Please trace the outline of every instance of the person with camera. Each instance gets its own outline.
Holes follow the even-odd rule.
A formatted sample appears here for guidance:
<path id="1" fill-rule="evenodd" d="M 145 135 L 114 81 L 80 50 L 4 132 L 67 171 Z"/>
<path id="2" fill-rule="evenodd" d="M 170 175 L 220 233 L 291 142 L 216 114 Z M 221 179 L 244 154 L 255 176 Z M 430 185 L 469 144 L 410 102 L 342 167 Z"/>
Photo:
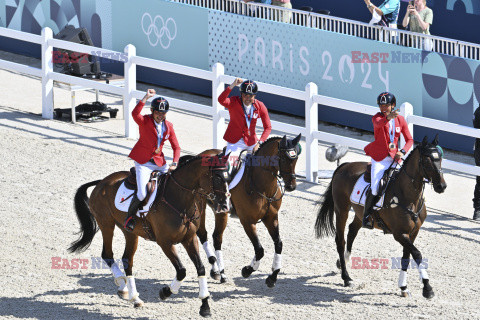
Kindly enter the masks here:
<path id="1" fill-rule="evenodd" d="M 426 0 L 410 0 L 402 24 L 405 29 L 408 25 L 410 31 L 423 34 L 430 35 L 430 27 L 433 21 L 433 11 L 426 6 Z M 432 40 L 430 39 L 423 39 L 423 38 L 418 41 L 421 46 L 421 49 L 428 51 L 431 51 L 433 47 Z M 412 40 L 414 46 L 417 37 L 415 36 Z"/>
<path id="2" fill-rule="evenodd" d="M 370 20 L 370 24 L 375 24 L 397 29 L 397 20 L 399 12 L 400 6 L 400 0 L 386 0 L 378 7 L 372 4 L 370 0 L 364 0 L 365 4 L 372 15 L 372 19 Z"/>
<path id="3" fill-rule="evenodd" d="M 377 101 L 380 111 L 373 116 L 372 120 L 374 128 L 374 141 L 367 145 L 364 149 L 365 153 L 371 157 L 371 188 L 367 193 L 364 210 L 363 227 L 373 229 L 373 221 L 371 217 L 375 203 L 381 198 L 378 192 L 379 183 L 384 173 L 395 161 L 400 162 L 402 157 L 409 151 L 413 144 L 413 140 L 406 121 L 395 109 L 396 103 L 396 99 L 394 95 L 388 92 L 383 92 L 378 96 Z M 400 137 L 401 133 L 405 140 L 404 148 L 399 150 L 398 146 Z"/>
<path id="4" fill-rule="evenodd" d="M 159 171 L 163 174 L 176 169 L 181 150 L 179 145 L 173 128 L 173 124 L 166 120 L 166 114 L 169 109 L 169 104 L 167 100 L 161 97 L 153 99 L 150 106 L 151 114 L 143 116 L 141 112 L 147 100 L 157 95 L 154 89 L 148 89 L 146 95 L 138 103 L 132 112 L 132 117 L 139 127 L 140 137 L 130 153 L 129 157 L 134 160 L 136 174 L 137 192 L 133 195 L 124 224 L 124 228 L 131 233 L 135 227 L 135 217 L 142 201 L 146 198 L 147 192 L 146 187 L 151 175 L 152 171 Z M 173 163 L 169 166 L 166 162 L 162 149 L 166 140 L 169 141 L 173 150 Z"/>

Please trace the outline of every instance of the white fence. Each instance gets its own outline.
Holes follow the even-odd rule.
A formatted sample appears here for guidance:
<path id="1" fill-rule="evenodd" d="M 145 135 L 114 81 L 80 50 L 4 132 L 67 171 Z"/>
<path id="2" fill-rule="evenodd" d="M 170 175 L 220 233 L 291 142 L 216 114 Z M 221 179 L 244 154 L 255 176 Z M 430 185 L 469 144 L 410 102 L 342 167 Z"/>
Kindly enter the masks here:
<path id="1" fill-rule="evenodd" d="M 52 29 L 44 28 L 41 36 L 4 28 L 0 28 L 0 36 L 41 44 L 42 48 L 42 68 L 38 69 L 16 63 L 0 60 L 0 68 L 36 76 L 42 78 L 42 117 L 49 119 L 53 119 L 53 80 L 60 81 L 103 91 L 123 96 L 124 106 L 125 136 L 135 138 L 138 133 L 131 116 L 131 112 L 136 104 L 136 99 L 142 98 L 144 93 L 136 90 L 136 66 L 140 65 L 155 69 L 212 81 L 212 106 L 197 104 L 171 97 L 167 97 L 171 104 L 177 108 L 212 116 L 213 120 L 213 148 L 220 148 L 223 144 L 222 136 L 226 128 L 225 120 L 229 118 L 228 112 L 218 103 L 217 98 L 224 89 L 226 83 L 231 83 L 235 77 L 224 74 L 224 67 L 220 63 L 215 64 L 212 71 L 197 69 L 137 56 L 135 47 L 131 45 L 126 46 L 125 51 L 128 57 L 124 65 L 125 81 L 124 88 L 54 72 L 53 67 L 53 47 L 86 53 L 109 54 L 109 56 L 120 56 L 119 52 L 53 39 Z M 367 142 L 351 138 L 318 131 L 318 104 L 324 105 L 354 112 L 372 115 L 377 112 L 379 108 L 324 96 L 318 95 L 317 84 L 309 83 L 304 91 L 296 90 L 263 83 L 259 83 L 263 92 L 305 101 L 305 127 L 296 126 L 272 120 L 272 129 L 294 135 L 301 133 L 306 139 L 306 177 L 309 182 L 317 182 L 318 164 L 318 140 L 333 143 L 340 143 L 356 149 L 363 149 Z M 460 125 L 413 115 L 413 107 L 408 103 L 404 103 L 401 107 L 401 111 L 409 125 L 413 136 L 413 124 L 472 137 L 480 138 L 480 130 Z M 443 167 L 449 169 L 473 175 L 480 175 L 480 167 L 469 165 L 444 159 Z"/>
<path id="2" fill-rule="evenodd" d="M 244 15 L 294 24 L 306 27 L 321 29 L 353 36 L 382 41 L 387 43 L 413 47 L 445 54 L 467 58 L 476 60 L 480 60 L 480 45 L 472 43 L 435 36 L 421 34 L 408 31 L 378 26 L 370 25 L 366 23 L 317 13 L 279 7 L 260 3 L 250 2 L 246 3 L 240 0 L 171 0 L 171 1 L 229 12 Z"/>

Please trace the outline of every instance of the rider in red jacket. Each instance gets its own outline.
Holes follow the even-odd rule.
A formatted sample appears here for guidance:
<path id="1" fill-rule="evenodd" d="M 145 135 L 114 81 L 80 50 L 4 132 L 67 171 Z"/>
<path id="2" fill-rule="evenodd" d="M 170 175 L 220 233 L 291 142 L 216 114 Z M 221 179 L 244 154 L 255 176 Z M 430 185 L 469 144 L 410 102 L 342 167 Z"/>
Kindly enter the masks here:
<path id="1" fill-rule="evenodd" d="M 263 103 L 255 98 L 258 91 L 258 87 L 256 83 L 250 80 L 244 81 L 237 77 L 232 84 L 223 91 L 218 98 L 219 103 L 229 111 L 230 119 L 228 126 L 223 138 L 227 141 L 226 155 L 229 155 L 230 161 L 236 161 L 242 150 L 254 151 L 258 148 L 259 144 L 265 141 L 268 137 L 271 131 L 271 124 L 267 109 Z M 264 130 L 259 140 L 255 130 L 258 118 L 261 118 Z M 228 97 L 233 88 L 241 83 L 240 90 L 241 96 Z"/>
<path id="2" fill-rule="evenodd" d="M 374 129 L 374 141 L 367 145 L 364 149 L 367 155 L 371 157 L 372 168 L 371 169 L 371 191 L 367 193 L 364 210 L 363 226 L 372 229 L 373 227 L 373 222 L 370 217 L 374 204 L 379 201 L 378 186 L 384 172 L 392 165 L 394 161 L 400 162 L 402 157 L 406 154 L 413 144 L 413 140 L 408 128 L 407 123 L 403 116 L 399 115 L 398 111 L 394 110 L 396 105 L 396 99 L 394 95 L 388 92 L 383 92 L 378 96 L 377 101 L 381 111 L 374 115 L 372 118 Z M 401 133 L 404 137 L 406 142 L 403 148 L 399 150 L 398 145 Z"/>
<path id="3" fill-rule="evenodd" d="M 180 156 L 180 148 L 173 128 L 173 124 L 166 120 L 166 114 L 169 109 L 169 104 L 167 100 L 161 97 L 154 98 L 151 103 L 151 115 L 141 115 L 141 111 L 147 100 L 155 95 L 155 90 L 149 89 L 144 97 L 137 105 L 132 112 L 132 116 L 134 120 L 139 126 L 140 137 L 129 155 L 130 158 L 134 160 L 136 172 L 137 191 L 134 195 L 130 204 L 124 226 L 127 231 L 133 231 L 135 224 L 135 216 L 140 206 L 140 204 L 145 198 L 147 194 L 146 186 L 153 171 L 158 171 L 165 173 L 175 169 Z M 170 166 L 166 163 L 162 148 L 167 139 L 170 143 L 174 153 L 173 162 Z"/>

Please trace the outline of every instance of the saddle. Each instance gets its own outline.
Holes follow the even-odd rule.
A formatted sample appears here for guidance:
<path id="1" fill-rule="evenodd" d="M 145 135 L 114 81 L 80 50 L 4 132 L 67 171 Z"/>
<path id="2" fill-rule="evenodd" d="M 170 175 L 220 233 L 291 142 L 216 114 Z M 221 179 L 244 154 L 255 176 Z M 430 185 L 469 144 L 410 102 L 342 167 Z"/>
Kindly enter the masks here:
<path id="1" fill-rule="evenodd" d="M 164 177 L 165 176 L 158 171 L 153 171 L 148 182 L 146 187 L 147 189 L 147 194 L 145 198 L 141 203 L 141 207 L 145 206 L 148 202 L 152 194 L 158 186 L 165 180 Z M 136 175 L 135 166 L 130 169 L 130 174 L 124 180 L 125 186 L 126 188 L 134 191 L 132 195 L 136 193 L 137 189 Z"/>
<path id="2" fill-rule="evenodd" d="M 392 167 L 391 167 L 385 171 L 380 181 L 379 186 L 378 195 L 382 196 L 385 192 L 389 181 L 393 179 L 394 180 L 399 170 L 399 169 Z M 364 177 L 365 182 L 371 184 L 371 164 L 368 164 L 365 172 Z"/>

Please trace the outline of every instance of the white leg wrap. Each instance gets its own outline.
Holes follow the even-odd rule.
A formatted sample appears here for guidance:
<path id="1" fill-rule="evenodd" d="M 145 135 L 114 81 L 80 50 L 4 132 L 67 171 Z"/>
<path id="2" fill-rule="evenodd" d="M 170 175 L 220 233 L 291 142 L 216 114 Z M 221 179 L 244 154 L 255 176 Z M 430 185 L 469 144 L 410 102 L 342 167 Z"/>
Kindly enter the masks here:
<path id="1" fill-rule="evenodd" d="M 212 250 L 209 245 L 209 242 L 207 241 L 203 243 L 203 247 L 205 252 L 207 256 L 207 258 L 212 257 L 210 256 L 214 256 L 214 254 Z"/>
<path id="2" fill-rule="evenodd" d="M 398 285 L 399 287 L 403 287 L 407 286 L 407 271 L 400 270 L 399 278 L 398 281 Z"/>
<path id="3" fill-rule="evenodd" d="M 119 287 L 118 290 L 125 291 L 127 280 L 124 274 L 120 269 L 116 262 L 114 262 L 111 267 L 111 271 L 114 277 L 114 281 L 117 286 Z"/>
<path id="4" fill-rule="evenodd" d="M 224 265 L 223 254 L 221 250 L 216 250 L 215 253 L 217 259 L 217 263 L 219 270 L 220 271 L 224 270 Z"/>
<path id="5" fill-rule="evenodd" d="M 272 271 L 274 271 L 282 268 L 282 255 L 280 254 L 276 254 L 275 252 L 272 267 Z"/>
<path id="6" fill-rule="evenodd" d="M 346 250 L 344 254 L 345 263 L 348 264 L 350 261 L 351 252 L 347 250 Z"/>
<path id="7" fill-rule="evenodd" d="M 127 276 L 127 285 L 129 293 L 129 300 L 132 301 L 136 300 L 138 298 L 139 294 L 136 288 L 135 280 L 133 276 Z"/>
<path id="8" fill-rule="evenodd" d="M 421 267 L 418 269 L 419 271 L 420 280 L 427 279 L 429 279 L 429 277 L 426 269 L 422 267 Z"/>
<path id="9" fill-rule="evenodd" d="M 180 281 L 175 278 L 174 278 L 171 283 L 170 286 L 170 290 L 173 294 L 177 294 L 179 291 L 180 287 L 182 283 L 182 281 Z"/>
<path id="10" fill-rule="evenodd" d="M 257 271 L 259 267 L 260 263 L 261 262 L 256 260 L 256 256 L 254 256 L 250 265 L 253 269 L 255 271 Z"/>
<path id="11" fill-rule="evenodd" d="M 210 294 L 208 290 L 207 282 L 207 278 L 204 276 L 200 276 L 199 278 L 198 276 L 199 286 L 199 298 L 202 299 L 206 298 L 210 296 Z"/>

